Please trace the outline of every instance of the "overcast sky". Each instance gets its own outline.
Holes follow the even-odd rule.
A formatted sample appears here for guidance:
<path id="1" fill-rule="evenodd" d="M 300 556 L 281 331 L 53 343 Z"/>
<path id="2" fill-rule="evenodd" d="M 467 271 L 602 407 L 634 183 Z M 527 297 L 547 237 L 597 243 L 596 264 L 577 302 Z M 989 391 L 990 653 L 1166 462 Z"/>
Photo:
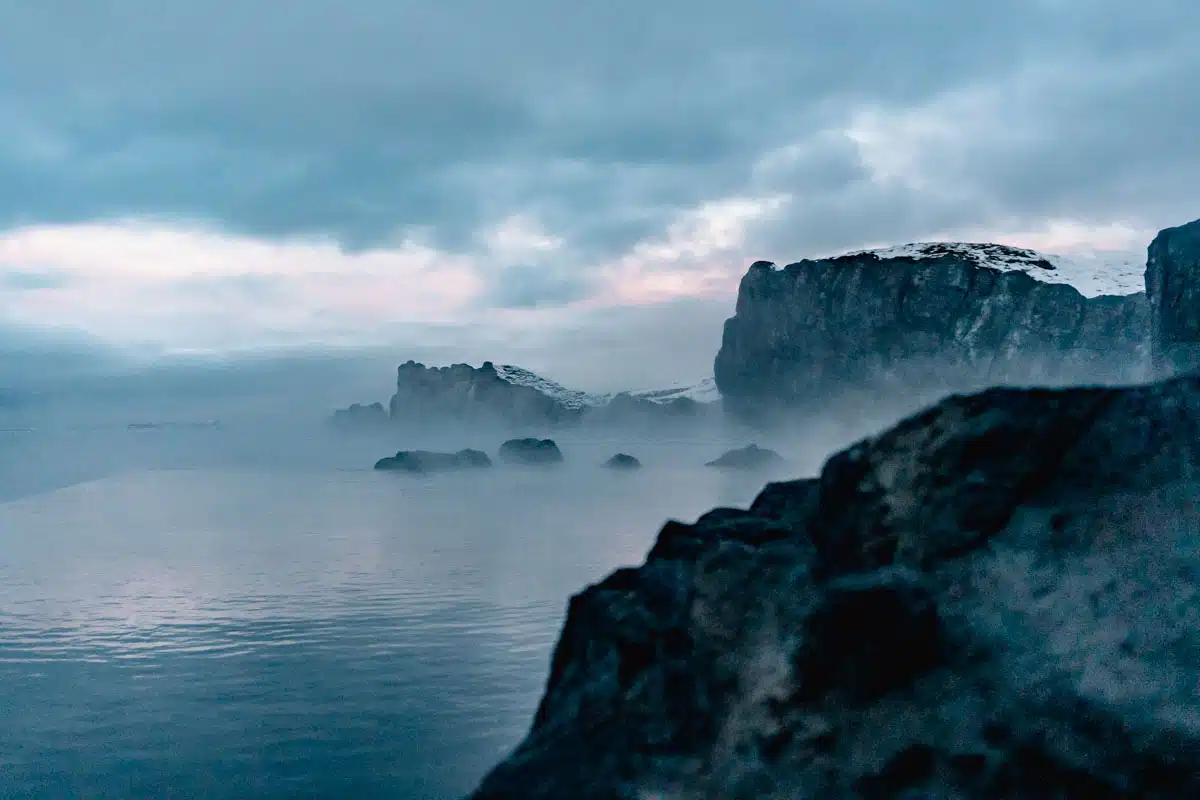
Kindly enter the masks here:
<path id="1" fill-rule="evenodd" d="M 55 353 L 67 363 L 106 345 L 147 352 L 389 344 L 397 357 L 514 361 L 586 388 L 700 378 L 708 372 L 742 272 L 756 258 L 785 262 L 857 248 L 926 239 L 993 240 L 1049 250 L 1142 250 L 1157 229 L 1200 217 L 1200 46 L 1200 4 L 1183 0 L 740 0 L 614 0 L 572 4 L 556 0 L 0 0 L 0 352 Z"/>

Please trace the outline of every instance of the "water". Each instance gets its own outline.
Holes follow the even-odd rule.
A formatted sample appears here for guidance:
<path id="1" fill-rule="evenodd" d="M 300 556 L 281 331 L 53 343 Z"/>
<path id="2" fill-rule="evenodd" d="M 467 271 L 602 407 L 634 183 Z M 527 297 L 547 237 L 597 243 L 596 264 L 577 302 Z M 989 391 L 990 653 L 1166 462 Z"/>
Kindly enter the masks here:
<path id="1" fill-rule="evenodd" d="M 664 519 L 694 517 L 716 504 L 747 504 L 761 486 L 761 479 L 725 475 L 699 466 L 725 446 L 716 442 L 565 442 L 569 464 L 558 470 L 505 469 L 424 478 L 371 472 L 360 467 L 396 448 L 362 440 L 340 445 L 263 436 L 220 439 L 206 432 L 134 435 L 117 430 L 12 435 L 0 456 L 0 547 L 0 797 L 347 797 L 448 798 L 462 795 L 524 735 L 541 692 L 568 596 L 618 566 L 640 562 Z M 636 453 L 647 465 L 639 474 L 612 474 L 595 466 L 620 448 Z"/>

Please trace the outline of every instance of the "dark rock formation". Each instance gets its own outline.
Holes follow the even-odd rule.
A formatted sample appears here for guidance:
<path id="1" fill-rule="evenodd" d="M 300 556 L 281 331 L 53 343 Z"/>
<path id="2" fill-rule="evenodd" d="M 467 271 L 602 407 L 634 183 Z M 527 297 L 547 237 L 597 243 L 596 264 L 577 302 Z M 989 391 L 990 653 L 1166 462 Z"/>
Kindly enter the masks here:
<path id="1" fill-rule="evenodd" d="M 465 449 L 452 453 L 437 452 L 418 450 L 397 452 L 395 456 L 381 459 L 375 464 L 374 469 L 379 470 L 423 473 L 492 467 L 492 461 L 485 452 L 471 449 Z"/>
<path id="2" fill-rule="evenodd" d="M 1156 371 L 1167 374 L 1200 369 L 1200 219 L 1184 225 L 1162 230 L 1149 245 L 1145 280 L 1151 315 L 1152 332 L 1151 345 Z"/>
<path id="3" fill-rule="evenodd" d="M 575 396 L 583 393 L 553 393 L 550 387 L 558 386 L 542 380 L 544 386 L 526 385 L 502 374 L 492 362 L 485 362 L 477 369 L 463 363 L 445 367 L 428 367 L 411 360 L 398 367 L 396 394 L 390 400 L 390 413 L 393 420 L 422 424 L 439 419 L 503 424 L 515 426 L 539 425 L 578 421 L 584 405 Z M 533 375 L 517 369 L 520 374 Z"/>
<path id="4" fill-rule="evenodd" d="M 507 440 L 502 444 L 499 451 L 499 456 L 501 460 L 512 463 L 537 464 L 547 464 L 560 463 L 564 461 L 563 455 L 555 442 L 551 439 L 539 439 L 531 437 Z"/>
<path id="5" fill-rule="evenodd" d="M 716 459 L 705 464 L 710 467 L 750 470 L 756 470 L 774 466 L 781 466 L 785 460 L 775 451 L 759 447 L 753 443 L 745 447 L 728 451 Z"/>
<path id="6" fill-rule="evenodd" d="M 619 470 L 632 470 L 641 468 L 642 464 L 637 458 L 631 455 L 623 453 L 618 453 L 605 462 L 603 466 L 610 469 Z"/>
<path id="7" fill-rule="evenodd" d="M 1059 266 L 1034 252 L 997 245 L 936 244 L 907 246 L 882 255 L 869 252 L 795 263 L 781 269 L 766 261 L 753 263 L 740 285 L 735 315 L 726 322 L 721 347 L 715 362 L 716 380 L 727 409 L 749 420 L 778 409 L 825 410 L 857 395 L 875 404 L 883 393 L 913 403 L 947 393 L 1000 384 L 1108 383 L 1142 379 L 1148 355 L 1149 319 L 1145 295 L 1085 297 L 1055 276 Z"/>
<path id="8" fill-rule="evenodd" d="M 1200 376 L 1131 388 L 1001 389 L 953 397 L 831 458 L 817 478 L 766 485 L 749 509 L 714 509 L 692 524 L 667 522 L 642 567 L 620 569 L 572 598 L 542 700 L 525 741 L 478 787 L 474 800 L 670 798 L 1176 798 L 1200 796 L 1200 566 Z"/>
<path id="9" fill-rule="evenodd" d="M 387 424 L 389 420 L 388 414 L 381 403 L 376 402 L 368 405 L 354 404 L 345 409 L 336 410 L 331 421 L 337 427 L 345 429 L 378 428 Z"/>

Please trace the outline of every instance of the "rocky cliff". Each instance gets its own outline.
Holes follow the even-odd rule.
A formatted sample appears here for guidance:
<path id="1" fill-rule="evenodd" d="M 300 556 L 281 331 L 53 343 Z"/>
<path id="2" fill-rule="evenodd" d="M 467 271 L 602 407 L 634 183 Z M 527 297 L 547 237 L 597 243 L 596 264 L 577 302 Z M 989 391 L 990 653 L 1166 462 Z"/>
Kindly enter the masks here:
<path id="1" fill-rule="evenodd" d="M 390 416 L 393 421 L 420 423 L 436 420 L 472 421 L 521 426 L 533 426 L 578 421 L 586 404 L 582 393 L 574 393 L 517 368 L 505 367 L 498 368 L 491 362 L 484 362 L 478 369 L 464 363 L 444 367 L 432 367 L 410 360 L 398 368 L 396 394 L 390 399 Z"/>
<path id="2" fill-rule="evenodd" d="M 762 260 L 752 265 L 740 284 L 735 315 L 726 322 L 721 347 L 715 362 L 716 381 L 727 408 L 746 417 L 771 409 L 823 410 L 859 395 L 874 404 L 884 395 L 926 397 L 998 384 L 1048 384 L 1140 380 L 1146 372 L 1150 326 L 1148 302 L 1141 292 L 1141 271 L 1130 267 L 1108 272 L 1027 250 L 991 244 L 934 243 L 861 252 L 828 259 L 800 261 L 781 268 Z"/>
<path id="3" fill-rule="evenodd" d="M 767 485 L 748 510 L 714 509 L 691 525 L 668 521 L 641 567 L 618 570 L 571 599 L 545 692 L 526 740 L 481 783 L 474 800 L 654 798 L 1175 798 L 1200 796 L 1200 567 L 1200 483 L 1200 377 L 1187 377 L 1133 388 L 1004 389 L 954 396 L 831 458 L 817 478 Z"/>
<path id="4" fill-rule="evenodd" d="M 1200 219 L 1181 226 L 1165 229 L 1158 234 L 1149 246 L 1145 278 L 1146 289 L 1152 314 L 1152 348 L 1155 367 L 1161 374 L 1200 369 Z"/>

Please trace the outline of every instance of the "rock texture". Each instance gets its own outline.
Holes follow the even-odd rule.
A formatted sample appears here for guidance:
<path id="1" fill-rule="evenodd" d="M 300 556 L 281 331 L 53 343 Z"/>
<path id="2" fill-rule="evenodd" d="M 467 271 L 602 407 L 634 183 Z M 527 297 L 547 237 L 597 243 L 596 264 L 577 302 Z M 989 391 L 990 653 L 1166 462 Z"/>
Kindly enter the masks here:
<path id="1" fill-rule="evenodd" d="M 759 447 L 753 443 L 744 447 L 728 451 L 716 459 L 706 463 L 706 466 L 720 468 L 751 470 L 758 470 L 773 466 L 781 466 L 785 460 L 777 453 L 769 449 Z"/>
<path id="2" fill-rule="evenodd" d="M 1005 383 L 1124 382 L 1143 378 L 1148 355 L 1149 309 L 1144 294 L 1085 297 L 1059 274 L 1068 266 L 1031 251 L 989 244 L 925 244 L 794 263 L 781 269 L 762 260 L 752 265 L 740 284 L 735 315 L 726 322 L 721 347 L 715 362 L 716 381 L 727 409 L 747 418 L 775 409 L 825 410 L 855 392 L 875 403 L 880 394 L 933 396 Z"/>
<path id="3" fill-rule="evenodd" d="M 436 452 L 419 450 L 397 452 L 395 456 L 380 459 L 374 466 L 375 470 L 423 473 L 492 467 L 492 461 L 486 453 L 472 449 L 464 449 L 453 453 Z"/>
<path id="4" fill-rule="evenodd" d="M 540 439 L 528 437 L 505 441 L 500 447 L 499 456 L 501 460 L 511 463 L 536 464 L 556 464 L 564 461 L 563 453 L 552 439 Z"/>
<path id="5" fill-rule="evenodd" d="M 668 521 L 641 567 L 621 569 L 571 599 L 545 691 L 526 740 L 478 787 L 474 800 L 642 798 L 1176 798 L 1200 796 L 1200 493 L 1195 473 L 1200 449 L 1200 377 L 1129 388 L 1002 389 L 952 397 L 832 457 L 817 478 L 767 485 L 748 510 L 714 509 L 691 525 Z"/>
<path id="6" fill-rule="evenodd" d="M 1151 346 L 1156 370 L 1161 373 L 1200 370 L 1200 219 L 1184 225 L 1162 230 L 1149 245 L 1145 281 L 1151 311 L 1152 333 Z"/>

